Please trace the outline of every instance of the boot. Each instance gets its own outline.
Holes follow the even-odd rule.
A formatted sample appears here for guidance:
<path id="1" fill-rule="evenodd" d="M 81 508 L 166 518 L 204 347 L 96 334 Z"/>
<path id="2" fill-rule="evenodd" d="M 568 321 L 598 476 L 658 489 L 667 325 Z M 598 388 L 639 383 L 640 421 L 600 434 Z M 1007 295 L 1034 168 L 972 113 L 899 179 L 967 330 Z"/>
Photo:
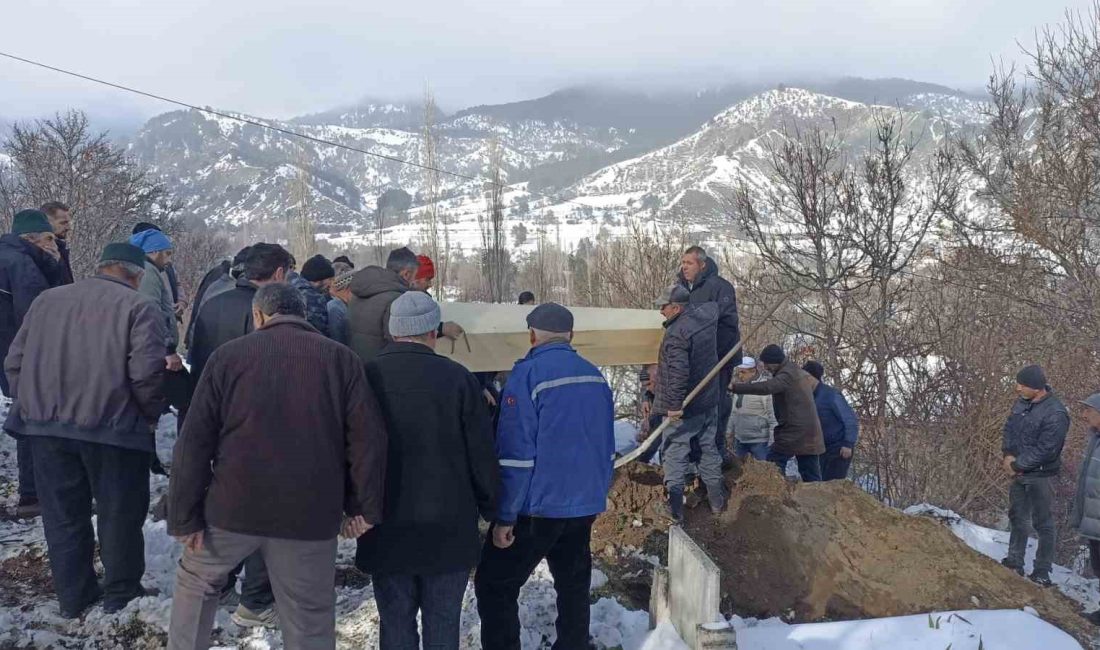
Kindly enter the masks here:
<path id="1" fill-rule="evenodd" d="M 683 523 L 684 499 L 684 493 L 683 488 L 669 488 L 668 501 L 668 508 L 670 516 L 677 525 Z"/>
<path id="2" fill-rule="evenodd" d="M 727 501 L 722 484 L 708 486 L 707 492 L 710 509 L 713 515 L 718 515 L 725 511 Z"/>
<path id="3" fill-rule="evenodd" d="M 18 519 L 32 519 L 40 516 L 41 512 L 39 501 L 36 497 L 21 496 L 16 507 L 15 514 Z"/>

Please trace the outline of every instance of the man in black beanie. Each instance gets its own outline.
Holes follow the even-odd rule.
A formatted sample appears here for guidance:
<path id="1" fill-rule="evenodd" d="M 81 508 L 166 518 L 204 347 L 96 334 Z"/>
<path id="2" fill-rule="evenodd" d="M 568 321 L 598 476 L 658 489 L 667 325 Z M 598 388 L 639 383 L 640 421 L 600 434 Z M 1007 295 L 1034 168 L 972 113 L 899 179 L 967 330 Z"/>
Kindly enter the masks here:
<path id="1" fill-rule="evenodd" d="M 1053 492 L 1052 477 L 1057 476 L 1061 465 L 1061 455 L 1070 420 L 1067 409 L 1053 392 L 1042 369 L 1036 365 L 1029 365 L 1020 370 L 1016 378 L 1016 392 L 1019 396 L 1004 427 L 1002 448 L 1004 470 L 1012 479 L 1009 494 L 1010 537 L 1008 554 L 1001 563 L 1023 576 L 1029 522 L 1038 535 L 1038 547 L 1030 579 L 1042 586 L 1050 586 L 1056 533 L 1052 509 Z"/>
<path id="2" fill-rule="evenodd" d="M 796 458 L 801 479 L 806 482 L 816 482 L 822 479 L 819 456 L 825 452 L 824 442 L 813 394 L 813 378 L 788 357 L 778 345 L 773 344 L 765 347 L 760 356 L 760 361 L 773 377 L 763 382 L 733 383 L 728 389 L 735 394 L 772 395 L 775 413 L 778 424 L 774 432 L 774 441 L 766 459 L 778 465 L 781 472 L 785 472 L 786 465 L 791 458 Z"/>
<path id="3" fill-rule="evenodd" d="M 291 280 L 290 284 L 298 290 L 306 305 L 306 315 L 308 323 L 327 337 L 331 336 L 329 326 L 327 305 L 330 299 L 329 289 L 335 275 L 333 264 L 319 254 L 308 259 L 302 266 L 301 273 Z"/>

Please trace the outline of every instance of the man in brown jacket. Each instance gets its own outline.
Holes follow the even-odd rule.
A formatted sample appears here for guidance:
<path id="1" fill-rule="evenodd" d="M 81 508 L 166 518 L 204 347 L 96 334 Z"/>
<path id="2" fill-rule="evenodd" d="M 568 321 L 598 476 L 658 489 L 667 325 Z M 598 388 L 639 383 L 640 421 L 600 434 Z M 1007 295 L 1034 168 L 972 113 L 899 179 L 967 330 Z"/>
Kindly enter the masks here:
<path id="1" fill-rule="evenodd" d="M 822 430 L 818 419 L 812 386 L 812 378 L 787 357 L 779 346 L 773 344 L 764 348 L 759 358 L 773 378 L 760 382 L 731 384 L 730 390 L 735 394 L 772 395 L 775 414 L 778 424 L 774 432 L 774 440 L 766 460 L 776 463 L 783 473 L 790 458 L 796 458 L 801 478 L 806 482 L 821 481 L 821 471 L 818 457 L 825 452 Z"/>
<path id="2" fill-rule="evenodd" d="M 267 566 L 286 649 L 330 649 L 335 647 L 334 579 L 337 538 L 343 512 L 352 517 L 351 534 L 361 534 L 381 521 L 386 449 L 384 422 L 359 359 L 350 349 L 325 337 L 307 323 L 301 295 L 288 284 L 276 283 L 259 288 L 252 303 L 255 332 L 220 346 L 211 357 L 200 380 L 181 436 L 176 444 L 169 492 L 168 531 L 186 546 L 178 569 L 169 634 L 170 649 L 208 648 L 220 591 L 230 570 L 251 554 L 259 550 Z"/>
<path id="3" fill-rule="evenodd" d="M 4 366 L 16 405 L 4 427 L 17 430 L 29 440 L 35 460 L 34 470 L 54 584 L 63 617 L 75 618 L 102 596 L 107 613 L 119 612 L 130 600 L 145 594 L 140 582 L 144 572 L 144 544 L 142 528 L 150 501 L 148 473 L 154 448 L 153 428 L 163 408 L 164 324 L 157 307 L 136 291 L 144 272 L 144 252 L 131 244 L 110 244 L 103 251 L 94 277 L 43 292 L 34 300 L 9 350 Z M 94 565 L 95 538 L 91 520 L 93 498 L 97 506 L 100 555 L 105 571 L 102 588 L 98 585 Z"/>

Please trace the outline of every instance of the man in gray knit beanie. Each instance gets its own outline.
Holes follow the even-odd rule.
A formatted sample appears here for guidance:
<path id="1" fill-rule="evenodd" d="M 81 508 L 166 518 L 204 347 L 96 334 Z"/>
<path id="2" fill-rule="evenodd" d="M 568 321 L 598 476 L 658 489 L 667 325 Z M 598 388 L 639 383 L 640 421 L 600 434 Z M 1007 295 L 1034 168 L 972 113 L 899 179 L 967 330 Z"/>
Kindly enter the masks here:
<path id="1" fill-rule="evenodd" d="M 393 339 L 398 340 L 404 338 L 418 337 L 431 333 L 435 333 L 441 321 L 441 314 L 439 306 L 428 294 L 420 292 L 405 292 L 392 303 L 390 308 L 389 331 Z"/>

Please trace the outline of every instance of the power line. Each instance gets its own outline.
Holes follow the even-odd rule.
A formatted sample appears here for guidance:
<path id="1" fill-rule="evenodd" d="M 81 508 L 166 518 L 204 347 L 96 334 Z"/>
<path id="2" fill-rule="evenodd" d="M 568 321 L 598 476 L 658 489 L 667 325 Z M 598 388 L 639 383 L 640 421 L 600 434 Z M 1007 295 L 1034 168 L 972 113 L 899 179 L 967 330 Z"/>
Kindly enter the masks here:
<path id="1" fill-rule="evenodd" d="M 400 164 L 440 173 L 464 180 L 479 182 L 507 189 L 508 185 L 491 181 L 482 177 L 465 174 L 423 164 L 413 161 L 375 152 L 320 138 L 251 118 L 203 107 L 183 101 L 58 67 L 5 52 L 0 50 L 0 56 L 19 62 L 115 89 L 246 124 L 270 130 L 287 136 L 299 138 L 307 141 L 350 151 Z M 558 198 L 549 194 L 526 190 L 530 194 L 561 203 L 568 203 L 592 209 L 597 207 L 571 199 Z"/>

